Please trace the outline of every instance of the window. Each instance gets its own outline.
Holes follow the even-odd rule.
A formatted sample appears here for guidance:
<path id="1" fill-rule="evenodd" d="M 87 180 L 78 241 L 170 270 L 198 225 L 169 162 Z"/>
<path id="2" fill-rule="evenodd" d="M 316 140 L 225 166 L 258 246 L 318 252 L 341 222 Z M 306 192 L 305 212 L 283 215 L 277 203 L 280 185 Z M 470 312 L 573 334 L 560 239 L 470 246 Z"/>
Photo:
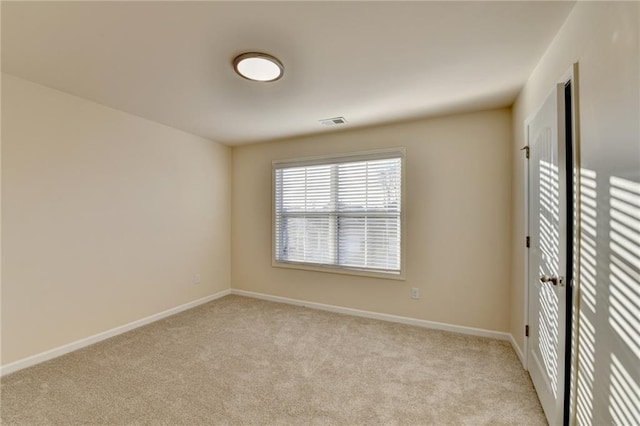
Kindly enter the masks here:
<path id="1" fill-rule="evenodd" d="M 402 185 L 404 150 L 396 149 L 329 157 L 274 162 L 274 266 L 298 267 L 339 272 L 402 278 L 402 237 L 403 231 L 402 198 Z"/>

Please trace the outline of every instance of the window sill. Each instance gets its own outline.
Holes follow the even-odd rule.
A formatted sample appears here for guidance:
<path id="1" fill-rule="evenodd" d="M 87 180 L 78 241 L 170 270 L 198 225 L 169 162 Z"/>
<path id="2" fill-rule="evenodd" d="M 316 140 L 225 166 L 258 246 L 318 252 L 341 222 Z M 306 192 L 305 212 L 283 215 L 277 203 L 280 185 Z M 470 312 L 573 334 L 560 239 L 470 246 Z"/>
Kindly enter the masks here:
<path id="1" fill-rule="evenodd" d="M 323 265 L 317 265 L 305 263 L 289 262 L 280 262 L 272 259 L 272 267 L 288 269 L 304 270 L 309 271 L 329 273 L 367 277 L 401 281 L 405 281 L 404 270 L 399 273 L 373 271 L 354 268 Z"/>

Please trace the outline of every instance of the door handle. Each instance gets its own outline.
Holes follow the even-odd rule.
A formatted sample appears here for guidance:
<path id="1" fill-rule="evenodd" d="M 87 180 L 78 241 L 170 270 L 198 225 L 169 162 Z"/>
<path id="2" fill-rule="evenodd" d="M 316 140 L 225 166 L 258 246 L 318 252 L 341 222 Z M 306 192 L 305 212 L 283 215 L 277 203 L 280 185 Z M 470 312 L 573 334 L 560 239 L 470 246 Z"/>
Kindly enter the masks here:
<path id="1" fill-rule="evenodd" d="M 549 282 L 554 286 L 564 286 L 564 281 L 563 277 L 558 277 L 554 275 L 550 276 L 546 275 L 542 275 L 540 278 L 540 282 L 545 283 Z"/>

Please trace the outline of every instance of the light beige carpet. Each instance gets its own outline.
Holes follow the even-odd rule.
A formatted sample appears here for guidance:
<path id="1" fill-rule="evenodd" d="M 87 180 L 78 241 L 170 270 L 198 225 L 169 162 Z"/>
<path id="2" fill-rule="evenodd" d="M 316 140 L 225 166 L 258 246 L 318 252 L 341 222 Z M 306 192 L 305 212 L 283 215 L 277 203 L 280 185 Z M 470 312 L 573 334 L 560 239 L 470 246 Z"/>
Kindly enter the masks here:
<path id="1" fill-rule="evenodd" d="M 7 425 L 73 424 L 108 425 L 141 424 L 165 424 L 188 425 L 223 424 L 369 425 L 376 424 L 420 425 L 478 425 L 489 424 L 526 425 L 547 424 L 529 379 L 509 343 L 336 314 L 229 295 L 221 299 L 56 359 L 4 377 L 1 382 L 2 422 Z"/>

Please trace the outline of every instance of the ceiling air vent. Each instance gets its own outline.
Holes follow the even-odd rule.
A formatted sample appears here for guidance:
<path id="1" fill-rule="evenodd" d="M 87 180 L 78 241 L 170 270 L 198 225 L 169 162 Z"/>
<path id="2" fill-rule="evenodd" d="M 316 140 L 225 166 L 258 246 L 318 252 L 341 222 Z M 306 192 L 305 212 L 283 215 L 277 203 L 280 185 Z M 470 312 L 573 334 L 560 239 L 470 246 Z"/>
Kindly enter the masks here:
<path id="1" fill-rule="evenodd" d="M 324 126 L 333 126 L 347 123 L 346 119 L 343 117 L 337 117 L 333 118 L 321 120 L 320 119 L 320 123 Z"/>

